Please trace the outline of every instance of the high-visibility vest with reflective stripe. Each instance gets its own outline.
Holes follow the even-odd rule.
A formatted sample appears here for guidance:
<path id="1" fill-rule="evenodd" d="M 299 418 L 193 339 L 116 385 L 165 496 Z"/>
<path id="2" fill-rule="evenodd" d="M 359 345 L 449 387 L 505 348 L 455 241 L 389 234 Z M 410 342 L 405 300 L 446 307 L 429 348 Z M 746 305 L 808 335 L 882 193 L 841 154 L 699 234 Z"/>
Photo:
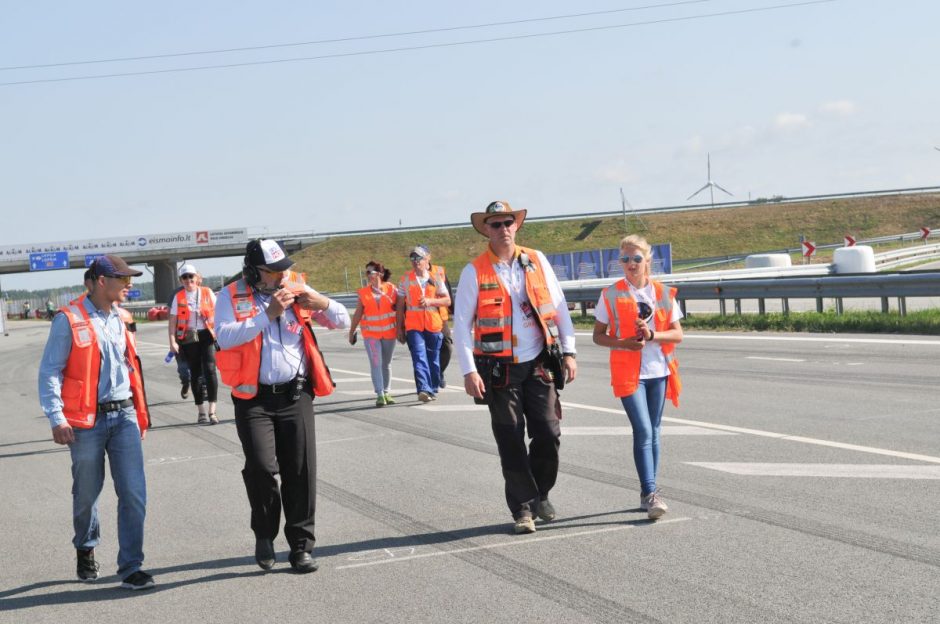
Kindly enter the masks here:
<path id="1" fill-rule="evenodd" d="M 630 338 L 636 336 L 637 302 L 624 278 L 602 291 L 602 297 L 608 313 L 608 335 L 618 339 Z M 611 348 L 609 359 L 613 392 L 617 398 L 633 395 L 638 386 L 642 352 L 616 348 Z M 660 281 L 651 280 L 656 298 L 654 318 L 654 333 L 667 331 L 671 327 L 672 307 L 677 290 L 671 287 L 667 290 Z M 665 357 L 669 372 L 667 380 L 666 397 L 678 408 L 681 385 L 674 343 L 658 343 Z"/>
<path id="2" fill-rule="evenodd" d="M 72 345 L 63 374 L 61 393 L 63 404 L 63 413 L 67 421 L 72 427 L 86 429 L 94 427 L 96 420 L 98 400 L 97 394 L 101 363 L 101 355 L 96 331 L 83 304 L 79 300 L 59 310 L 67 317 L 72 333 Z M 130 332 L 125 332 L 125 355 L 128 368 L 132 397 L 140 430 L 145 431 L 149 425 L 149 415 L 136 343 Z M 118 308 L 118 313 L 126 324 L 128 311 Z"/>
<path id="3" fill-rule="evenodd" d="M 175 335 L 177 340 L 182 340 L 185 336 L 190 324 L 192 314 L 186 298 L 186 290 L 182 289 L 176 295 L 177 310 L 176 319 L 176 326 Z M 199 315 L 203 317 L 207 329 L 212 333 L 214 328 L 214 314 L 215 306 L 211 294 L 211 290 L 207 287 L 199 287 L 199 293 L 198 301 L 199 311 Z"/>
<path id="4" fill-rule="evenodd" d="M 432 265 L 429 269 L 430 272 L 441 285 L 445 284 L 445 271 L 443 266 L 439 265 Z M 441 306 L 439 309 L 440 315 L 443 323 L 447 322 L 449 318 L 449 310 L 448 306 Z"/>
<path id="5" fill-rule="evenodd" d="M 396 339 L 396 313 L 395 304 L 397 291 L 393 283 L 383 282 L 380 287 L 381 292 L 378 297 L 370 285 L 358 290 L 359 299 L 363 309 L 361 324 L 363 337 L 377 339 Z"/>
<path id="6" fill-rule="evenodd" d="M 474 354 L 517 360 L 514 354 L 515 338 L 512 332 L 512 301 L 508 291 L 497 276 L 494 265 L 500 261 L 489 248 L 473 261 L 479 290 L 476 315 L 474 322 Z M 530 259 L 524 270 L 526 292 L 531 306 L 539 319 L 547 346 L 553 344 L 558 336 L 556 321 L 557 312 L 546 283 L 543 271 L 535 250 L 517 246 L 513 262 L 517 262 L 523 253 Z"/>
<path id="7" fill-rule="evenodd" d="M 216 355 L 216 363 L 222 382 L 231 387 L 233 396 L 242 399 L 250 399 L 257 396 L 260 372 L 263 338 L 260 332 L 254 339 L 240 345 L 220 350 Z M 321 353 L 311 323 L 311 311 L 303 309 L 296 303 L 291 307 L 303 328 L 302 335 L 304 350 L 307 357 L 307 375 L 311 382 L 314 396 L 327 396 L 333 392 L 335 385 Z M 254 317 L 261 313 L 261 308 L 254 303 L 253 289 L 242 278 L 228 285 L 236 322 L 241 322 Z M 304 286 L 304 280 L 300 274 L 289 271 L 285 287 L 296 293 L 300 293 Z"/>
<path id="8" fill-rule="evenodd" d="M 420 306 L 419 302 L 422 294 L 426 298 L 436 298 L 438 287 L 434 274 L 429 272 L 429 277 L 423 289 L 422 288 L 414 270 L 401 277 L 401 286 L 406 294 L 405 309 L 405 331 L 415 330 L 420 331 L 441 332 L 443 325 L 439 307 Z"/>

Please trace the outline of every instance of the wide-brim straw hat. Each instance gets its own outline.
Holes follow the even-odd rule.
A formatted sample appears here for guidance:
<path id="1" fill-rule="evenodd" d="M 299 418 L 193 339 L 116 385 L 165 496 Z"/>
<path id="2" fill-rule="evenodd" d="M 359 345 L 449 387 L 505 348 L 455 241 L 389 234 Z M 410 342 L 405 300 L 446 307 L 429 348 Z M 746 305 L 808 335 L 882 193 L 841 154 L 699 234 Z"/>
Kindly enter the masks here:
<path id="1" fill-rule="evenodd" d="M 471 223 L 476 230 L 483 235 L 488 237 L 488 233 L 485 227 L 485 223 L 490 217 L 502 215 L 512 215 L 515 219 L 517 230 L 521 228 L 527 213 L 527 209 L 513 210 L 508 202 L 500 200 L 490 203 L 483 212 L 471 213 Z"/>

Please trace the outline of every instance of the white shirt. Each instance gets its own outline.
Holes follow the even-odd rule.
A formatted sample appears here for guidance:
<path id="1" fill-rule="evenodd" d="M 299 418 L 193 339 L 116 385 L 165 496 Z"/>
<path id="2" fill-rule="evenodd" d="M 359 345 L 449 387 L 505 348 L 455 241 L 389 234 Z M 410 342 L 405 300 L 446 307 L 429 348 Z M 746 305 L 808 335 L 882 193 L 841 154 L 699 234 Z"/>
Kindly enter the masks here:
<path id="1" fill-rule="evenodd" d="M 513 354 L 519 362 L 531 361 L 540 354 L 544 346 L 544 336 L 535 310 L 531 309 L 525 288 L 525 272 L 519 261 L 515 260 L 510 263 L 502 262 L 493 265 L 498 278 L 509 294 L 512 302 L 512 326 L 515 343 Z M 476 314 L 479 288 L 475 266 L 471 262 L 462 270 L 455 298 L 454 323 L 453 331 L 455 352 L 463 375 L 476 371 L 473 355 L 473 325 Z M 564 295 L 549 262 L 540 250 L 535 252 L 552 300 L 558 312 L 555 321 L 559 331 L 560 345 L 564 353 L 575 353 L 574 329 Z M 530 307 L 528 315 L 522 308 L 523 303 Z"/>
<path id="2" fill-rule="evenodd" d="M 655 342 L 647 342 L 641 352 L 640 379 L 654 379 L 664 377 L 670 374 L 661 345 Z M 645 288 L 636 289 L 630 282 L 626 280 L 630 292 L 638 303 L 643 302 L 647 303 L 655 315 L 656 305 L 655 289 L 650 281 Z M 609 326 L 610 321 L 603 293 L 595 306 L 594 313 L 596 321 Z M 670 324 L 682 319 L 684 315 L 673 297 Z M 656 328 L 651 326 L 654 332 Z"/>
<path id="3" fill-rule="evenodd" d="M 192 291 L 183 290 L 186 296 L 187 306 L 191 313 L 191 318 L 195 318 L 195 324 L 193 329 L 198 330 L 206 329 L 205 319 L 201 316 L 199 307 L 201 292 L 201 287 L 198 287 Z M 171 315 L 178 315 L 178 298 L 174 296 L 169 313 Z M 214 306 L 217 300 L 215 294 L 211 289 L 207 289 L 210 295 L 210 298 Z"/>
<path id="4" fill-rule="evenodd" d="M 306 374 L 307 366 L 300 326 L 291 306 L 272 322 L 265 313 L 272 297 L 252 291 L 254 307 L 259 308 L 258 314 L 241 322 L 236 322 L 230 291 L 227 287 L 221 292 L 216 306 L 215 323 L 218 343 L 222 349 L 235 347 L 252 340 L 260 333 L 262 337 L 261 364 L 258 383 L 269 385 L 288 382 L 296 376 Z M 340 329 L 349 327 L 350 319 L 345 307 L 331 299 L 327 310 L 312 312 L 312 320 L 329 329 Z M 316 294 L 315 290 L 305 285 L 307 291 Z"/>

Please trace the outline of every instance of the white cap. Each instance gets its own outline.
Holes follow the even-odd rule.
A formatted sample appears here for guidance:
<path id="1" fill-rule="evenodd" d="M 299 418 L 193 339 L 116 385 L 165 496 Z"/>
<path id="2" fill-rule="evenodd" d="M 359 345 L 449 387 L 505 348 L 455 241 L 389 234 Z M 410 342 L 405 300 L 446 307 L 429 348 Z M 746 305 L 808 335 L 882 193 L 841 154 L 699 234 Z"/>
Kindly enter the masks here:
<path id="1" fill-rule="evenodd" d="M 178 275 L 180 277 L 187 274 L 191 274 L 195 275 L 199 273 L 198 272 L 193 264 L 189 263 L 185 263 L 179 268 Z"/>

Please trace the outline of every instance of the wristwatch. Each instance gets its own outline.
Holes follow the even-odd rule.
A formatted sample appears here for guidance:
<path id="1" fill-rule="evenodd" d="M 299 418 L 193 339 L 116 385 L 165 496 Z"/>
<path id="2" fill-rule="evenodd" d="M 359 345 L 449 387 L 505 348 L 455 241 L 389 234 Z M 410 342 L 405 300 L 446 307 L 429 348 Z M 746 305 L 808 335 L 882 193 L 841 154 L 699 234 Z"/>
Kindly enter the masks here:
<path id="1" fill-rule="evenodd" d="M 576 359 L 576 353 L 572 352 L 563 352 L 563 357 L 571 357 L 572 359 Z"/>
<path id="2" fill-rule="evenodd" d="M 653 339 L 655 335 L 655 334 L 652 328 L 648 328 L 648 329 L 650 333 L 649 340 L 648 338 L 647 342 L 651 342 Z"/>

